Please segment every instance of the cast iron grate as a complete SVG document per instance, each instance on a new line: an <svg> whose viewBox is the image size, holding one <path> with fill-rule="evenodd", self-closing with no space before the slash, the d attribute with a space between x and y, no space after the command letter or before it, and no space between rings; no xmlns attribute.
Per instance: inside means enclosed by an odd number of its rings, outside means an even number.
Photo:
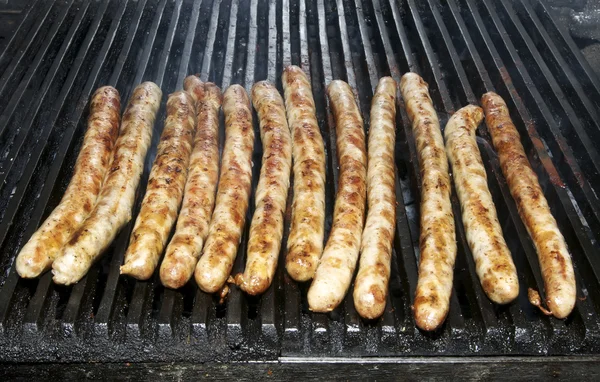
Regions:
<svg viewBox="0 0 600 382"><path fill-rule="evenodd" d="M51 2L33 1L0 59L0 360L21 362L116 361L216 361L272 360L282 356L365 356L598 354L600 350L600 243L600 163L597 142L600 137L600 82L576 48L569 35L555 23L543 0L248 0L142 0L118 1L66 0ZM440 332L428 335L416 330L410 309L417 279L418 233L418 173L413 138L402 107L397 117L397 225L388 308L380 321L364 322L357 315L350 294L340 308L328 315L309 313L305 299L307 286L291 282L281 263L272 287L261 298L248 298L235 288L224 306L191 283L179 291L164 290L157 277L142 283L118 275L132 225L127 225L101 260L79 284L69 288L54 286L48 273L38 280L19 280L12 264L19 249L58 202L68 182L85 128L88 98L98 85L116 85L125 101L135 85L147 79L158 83L165 95L181 87L184 76L194 73L223 87L239 82L249 89L254 80L271 79L281 90L281 68L292 62L310 72L318 117L327 148L327 231L330 227L337 176L335 138L323 86L336 77L347 81L355 88L368 130L370 97L379 77L391 74L397 81L405 71L416 71L427 80L442 123L462 105L478 102L479 95L493 89L506 99L528 154L573 255L577 275L579 300L572 316L564 322L544 316L527 302L527 287L541 288L542 283L535 251L518 216L484 126L480 130L479 142L502 227L518 268L522 290L517 302L501 308L489 303L478 282L461 223L457 225L458 254L450 315ZM164 119L164 97L142 183L146 182ZM244 266L247 229L233 272ZM253 162L260 163L261 149L258 143ZM460 209L454 196L454 211L459 220ZM136 211L145 186L139 188ZM254 185L260 168L254 167Z"/></svg>

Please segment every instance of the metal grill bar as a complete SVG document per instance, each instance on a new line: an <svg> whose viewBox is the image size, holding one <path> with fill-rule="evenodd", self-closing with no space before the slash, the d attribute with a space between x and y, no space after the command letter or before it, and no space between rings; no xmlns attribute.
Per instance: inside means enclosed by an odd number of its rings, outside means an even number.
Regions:
<svg viewBox="0 0 600 382"><path fill-rule="evenodd" d="M5 51L0 58L4 60L8 60L9 56L8 52L15 54L7 67L3 68L3 73L0 79L0 94L4 92L12 77L14 82L15 71L24 69L24 65L21 66L24 59L28 58L27 54L31 49L41 28L49 25L45 22L51 15L51 11L54 5L49 1L44 8L36 7L36 4L33 4L29 11L25 16L17 31L15 33L15 37L25 30L27 24L31 23L33 27L25 37L21 39L22 43L16 52L11 52L12 45L17 43L16 37L10 41ZM31 12L32 9L36 9L39 13Z"/></svg>
<svg viewBox="0 0 600 382"><path fill-rule="evenodd" d="M71 129L66 131L63 137L61 146L58 152L54 158L54 165L50 168L49 176L50 182L45 183L32 218L25 232L28 238L34 232L41 219L49 199L52 188L51 182L57 178L67 151L71 144L71 139L73 138L75 126ZM14 266L10 271L9 275L4 284L5 293L0 294L0 325L4 326L6 323L7 314L18 278ZM74 116L74 120L79 120L81 117L82 109L87 103L99 69L105 58L101 54L97 61L98 64L95 71L91 73L88 82L79 103L81 105L79 115ZM12 224L12 220L18 209L18 203L12 203L7 209L0 225L0 234L5 239L8 229ZM98 11L93 26L90 30L86 38L87 44L82 45L83 48L77 56L76 61L81 61L85 55L90 41L93 39L106 8L104 7L102 12ZM65 100L70 89L81 66L75 66L70 73L66 81L63 89L56 104L60 105ZM34 164L30 161L31 164L22 176L20 184L27 184L31 179L34 168ZM53 126L57 122L59 108L57 106L55 114L50 121L49 126ZM35 152L38 157L38 161L42 150L38 148ZM43 146L44 142L39 143Z"/></svg>

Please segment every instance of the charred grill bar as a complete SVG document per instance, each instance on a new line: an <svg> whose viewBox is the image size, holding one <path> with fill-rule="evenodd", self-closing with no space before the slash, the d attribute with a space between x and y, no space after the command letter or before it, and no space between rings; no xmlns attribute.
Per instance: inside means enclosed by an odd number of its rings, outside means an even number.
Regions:
<svg viewBox="0 0 600 382"><path fill-rule="evenodd" d="M14 362L167 362L309 360L313 357L518 356L557 355L551 362L593 360L600 351L600 157L597 143L600 138L600 82L567 34L554 20L544 0L371 0L236 0L38 1L27 8L13 37L6 41L0 62L0 361ZM345 79L356 91L367 130L371 96L379 78L389 74L398 81L405 71L419 72L427 82L443 127L451 113L469 103L477 104L481 94L494 90L506 100L526 151L573 256L579 297L574 312L565 322L544 316L527 301L527 287L544 290L536 252L518 215L484 124L479 129L478 140L502 228L516 265L521 286L519 299L504 308L490 303L479 284L461 221L458 198L451 198L457 224L458 255L449 317L440 331L429 335L417 330L410 310L417 280L419 177L414 140L404 108L398 107L396 155L397 222L388 305L382 319L372 323L359 319L350 292L341 306L329 315L309 313L306 301L307 285L295 283L285 272L283 252L272 287L260 298L248 297L234 287L225 305L199 290L193 280L179 291L163 289L157 273L146 283L118 275L133 224L133 219L83 280L71 288L53 285L49 272L36 280L19 279L13 265L17 252L59 200L69 180L85 128L88 99L98 86L113 85L120 91L124 106L134 86L146 80L157 82L164 95L133 212L136 217L164 122L166 95L182 87L185 76L194 72L224 88L238 82L249 90L255 81L269 79L281 90L282 67L294 63L309 71L327 156L326 235L330 228L338 173L333 123L324 88L333 79ZM249 227L247 223L233 273L244 270ZM288 201L283 247L289 226L291 196ZM252 161L260 163L262 148L257 144ZM255 165L252 186L256 187L260 167ZM254 201L252 195L247 220L252 220ZM255 118L255 135L260 136Z"/></svg>

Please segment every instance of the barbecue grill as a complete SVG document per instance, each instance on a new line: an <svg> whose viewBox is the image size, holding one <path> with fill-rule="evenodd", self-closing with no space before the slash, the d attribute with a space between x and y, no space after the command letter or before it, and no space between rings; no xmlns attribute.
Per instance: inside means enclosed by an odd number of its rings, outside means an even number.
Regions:
<svg viewBox="0 0 600 382"><path fill-rule="evenodd" d="M101 371L88 363L104 363L103 376L141 378L156 376L276 377L393 378L408 370L419 376L464 372L464 378L518 376L525 378L570 377L600 371L600 149L600 82L564 28L557 24L544 0L214 0L36 1L23 10L16 32L2 43L0 66L0 356L6 376L97 378ZM520 297L509 306L496 306L489 301L480 286L461 222L458 198L451 197L457 226L458 254L449 316L440 331L429 334L416 329L411 310L417 279L419 224L419 174L414 140L402 101L398 100L396 158L397 221L388 304L383 317L370 323L359 318L350 292L339 308L329 314L311 314L305 301L308 285L295 283L286 273L281 259L271 288L261 297L248 297L234 286L225 303L199 290L193 281L177 292L163 288L157 274L146 283L118 275L134 220L126 226L87 276L72 288L53 285L49 272L35 280L19 279L13 264L18 251L60 199L68 184L85 130L89 97L98 86L113 85L120 91L124 106L135 85L150 79L167 94L181 88L184 77L193 73L224 88L238 82L249 90L254 81L269 79L281 90L281 70L288 64L300 65L310 76L327 155L326 235L330 228L338 174L333 122L323 89L333 79L344 79L354 88L368 130L370 100L379 77L389 74L397 80L406 71L418 72L427 81L442 127L453 112L493 89L506 100L526 151L571 252L575 266L578 299L574 312L564 321L545 316L527 300L527 288L544 289L536 253L512 199L484 124L478 130L478 140L501 225L519 273ZM137 215L164 121L166 96L164 96L133 212ZM232 273L244 269L248 223ZM260 164L262 151L258 141L252 160ZM288 202L283 249L292 211ZM260 166L254 166L253 185L257 183ZM247 220L254 214L252 198Z"/></svg>

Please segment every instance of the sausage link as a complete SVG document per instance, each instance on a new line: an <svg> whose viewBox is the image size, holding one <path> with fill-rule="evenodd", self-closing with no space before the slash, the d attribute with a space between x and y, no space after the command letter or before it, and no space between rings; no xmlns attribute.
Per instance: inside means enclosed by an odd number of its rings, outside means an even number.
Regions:
<svg viewBox="0 0 600 382"><path fill-rule="evenodd" d="M327 92L335 119L339 168L339 181L335 204L332 228L313 281L308 292L309 309L316 312L327 312L336 308L342 301L350 285L358 258L364 221L366 194L367 161L363 121L350 86L343 81L335 80L328 85Z"/></svg>
<svg viewBox="0 0 600 382"><path fill-rule="evenodd" d="M283 73L282 79L288 123L291 130L294 180L291 224L287 242L286 269L290 276L297 281L307 281L313 277L323 250L325 210L325 156L324 145L317 121L314 101L309 81L303 71L297 66L287 66Z"/></svg>
<svg viewBox="0 0 600 382"><path fill-rule="evenodd" d="M260 122L261 139L263 147L262 163L259 181L256 190L255 199L256 207L251 224L248 245L246 268L243 274L236 275L236 284L245 292L251 295L256 295L264 293L270 285L276 270L283 232L283 222L289 186L292 161L291 134L287 123L283 101L277 89L267 81L261 81L254 84L252 88L252 101L258 115Z"/></svg>
<svg viewBox="0 0 600 382"><path fill-rule="evenodd" d="M370 124L368 142L367 192L368 208L368 213L363 233L359 267L355 282L353 296L355 306L358 313L366 319L375 319L383 314L386 304L390 274L391 259L396 217L395 168L394 158L395 138L395 120L396 82L390 77L383 77L379 82L371 104Z"/></svg>
<svg viewBox="0 0 600 382"><path fill-rule="evenodd" d="M145 156L150 145L156 113L160 105L162 93L159 87L151 82L145 82L135 88L122 119L121 131L117 141L111 167L107 174L96 206L85 222L73 235L53 265L54 283L69 285L79 281L114 239L121 228L130 221L136 191L143 169Z"/></svg>
<svg viewBox="0 0 600 382"><path fill-rule="evenodd" d="M92 95L88 120L88 127L75 166L71 180L59 204L42 224L22 249L16 260L16 270L21 277L28 278L34 278L51 268L53 262L72 235L81 225L94 208L101 189L103 180L110 165L113 149L119 132L120 112L120 97L118 92L114 87L105 86L100 88Z"/></svg>
<svg viewBox="0 0 600 382"><path fill-rule="evenodd" d="M416 326L427 331L435 330L442 324L448 314L453 282L453 270L457 251L454 220L450 200L451 193L448 164L438 118L429 95L427 83L415 73L407 73L402 77L400 87L415 138L421 177L420 230L420 259L417 286L413 309Z"/></svg>
<svg viewBox="0 0 600 382"><path fill-rule="evenodd" d="M248 97L242 86L232 85L225 91L223 101L223 110L225 115L226 137L225 145L222 156L221 175L219 181L215 207L210 224L208 236L201 256L195 270L195 278L200 288L205 292L212 293L219 291L225 283L230 273L235 259L245 223L251 189L252 167L252 157L254 142L254 135L250 105Z"/></svg>
<svg viewBox="0 0 600 382"><path fill-rule="evenodd" d="M196 102L197 116L197 124L193 150L190 158L189 169L182 206L177 223L175 232L167 248L160 270L160 278L163 285L170 288L177 289L186 284L192 276L206 238L215 200L215 193L217 185L219 172L219 110L222 100L221 90L212 83L202 83L197 76L188 76L184 81L184 89L190 93Z"/></svg>
<svg viewBox="0 0 600 382"><path fill-rule="evenodd" d="M488 188L487 177L486 173L476 140L476 130L483 118L483 110L477 106L469 105L457 111L449 120L445 128L446 152L452 167L455 186L461 206L463 224L466 231L467 240L473 256L476 267L476 271L482 286L488 297L495 303L504 304L511 302L519 295L519 285L516 270L509 250L504 239L492 197Z"/></svg>
<svg viewBox="0 0 600 382"><path fill-rule="evenodd" d="M554 316L558 318L566 318L573 310L576 300L576 285L572 261L564 239L551 212L546 199L539 184L537 176L531 167L521 143L519 134L511 119L505 102L499 95L490 92L483 95L481 100L486 116L486 123L491 134L494 147L498 153L501 167L508 184L511 194L516 202L519 213L535 245L544 281L546 296L546 304Z"/></svg>
<svg viewBox="0 0 600 382"><path fill-rule="evenodd" d="M195 121L195 108L193 99L186 91L179 91L169 95L166 108L167 114L164 127L157 150L156 158L151 170L145 195L131 235L130 242L125 255L124 264L120 269L121 274L129 275L139 280L146 280L151 277L157 265L176 218L181 202L186 181L188 165L194 137Z"/></svg>

